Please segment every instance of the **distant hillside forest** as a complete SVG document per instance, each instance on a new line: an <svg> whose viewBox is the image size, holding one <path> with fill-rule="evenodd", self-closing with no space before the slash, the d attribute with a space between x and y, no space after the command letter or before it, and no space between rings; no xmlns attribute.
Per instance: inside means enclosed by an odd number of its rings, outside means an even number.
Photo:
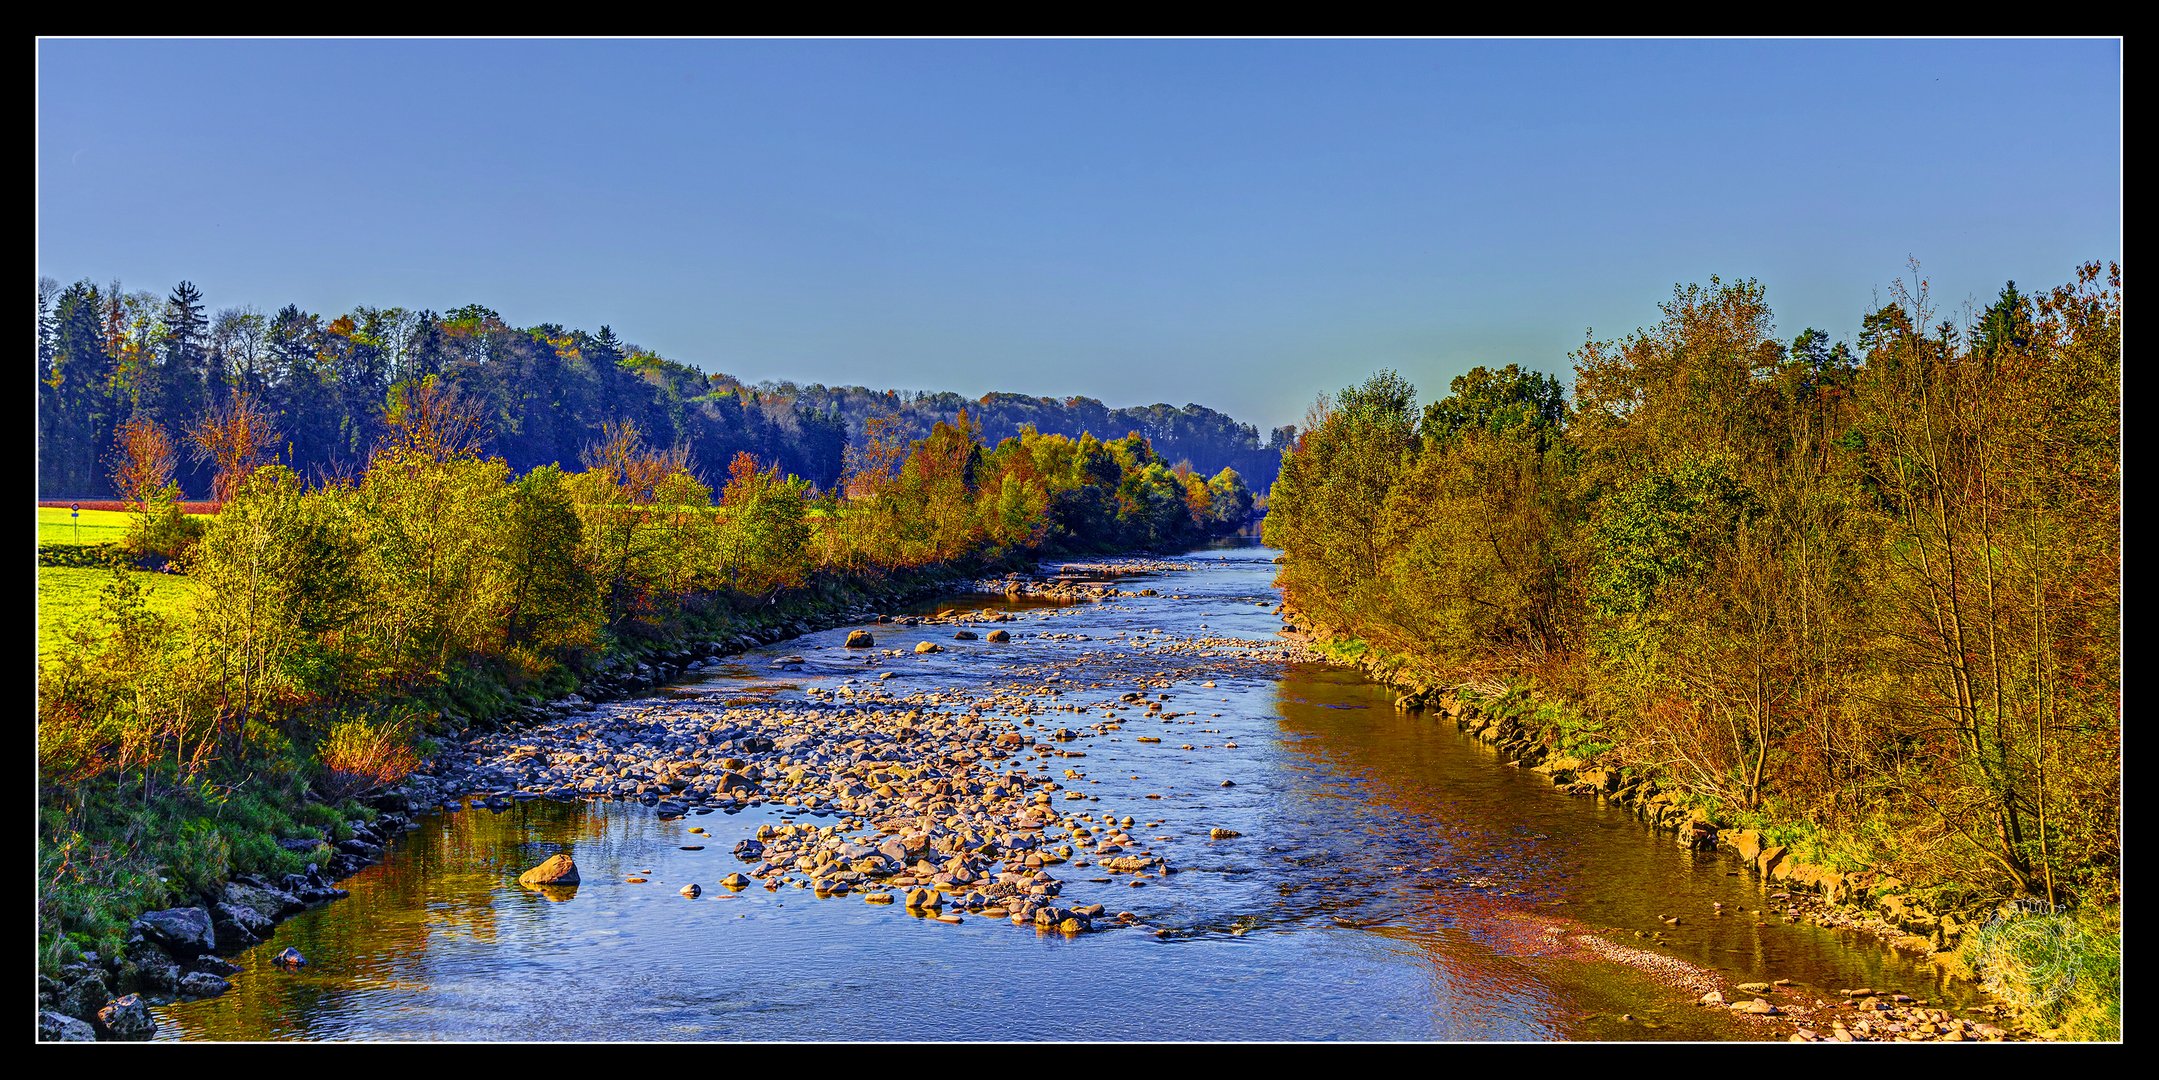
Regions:
<svg viewBox="0 0 2159 1080"><path fill-rule="evenodd" d="M316 478L359 475L387 429L386 412L399 389L434 374L477 403L492 439L486 448L520 473L551 463L574 467L608 424L632 423L657 445L687 447L693 467L712 474L743 450L826 489L838 482L849 445L861 450L872 418L895 418L897 436L922 438L965 408L988 446L1031 425L1040 433L1113 439L1138 431L1166 462L1188 462L1202 476L1232 467L1256 493L1268 490L1294 428L1277 429L1265 445L1254 427L1197 404L1110 409L1098 400L992 393L982 397L783 382L752 385L641 349L602 325L596 334L548 323L517 329L488 308L471 304L445 313L362 306L330 318L288 305L269 315L246 307L209 312L197 287L183 281L166 295L41 278L38 285L39 497L111 496L110 461L121 425L144 417L182 442L244 395L269 422L275 444L263 448L298 473ZM208 495L215 470L214 452L177 460L176 480L190 497Z"/></svg>

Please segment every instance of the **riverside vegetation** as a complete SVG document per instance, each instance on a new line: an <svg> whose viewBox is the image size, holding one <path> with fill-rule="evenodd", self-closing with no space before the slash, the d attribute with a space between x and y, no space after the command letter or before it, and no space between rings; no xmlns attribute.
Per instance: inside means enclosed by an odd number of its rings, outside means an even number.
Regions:
<svg viewBox="0 0 2159 1080"><path fill-rule="evenodd" d="M2025 1010L2026 1022L2076 1038L2119 1038L2120 857L2121 297L2119 268L2085 265L2068 284L2028 297L2011 284L1983 312L1938 321L1916 269L1864 323L1855 349L1810 329L1788 342L1774 338L1763 288L1751 281L1679 288L1651 327L1577 350L1571 399L1549 374L1477 367L1419 413L1414 388L1390 371L1315 404L1271 491L1264 537L1286 553L1279 582L1297 619L1343 659L1362 662L1404 687L1404 706L1437 703L1517 760L1636 805L1695 844L1727 839L1769 874L1860 902Z"/></svg>
<svg viewBox="0 0 2159 1080"><path fill-rule="evenodd" d="M179 513L171 437L146 414L119 426L113 473L136 518L121 548L128 559L183 570L192 589L151 593L122 565L108 570L97 615L66 628L67 646L41 657L38 692L40 976L49 1034L140 1037L147 1022L141 997L217 993L226 967L207 943L245 944L302 902L337 894L330 880L374 858L408 820L366 803L438 751L437 738L533 711L545 699L649 689L693 656L807 629L806 620L922 594L1048 552L1184 547L1246 525L1253 499L1234 470L1206 478L1162 460L1140 434L1114 440L1026 432L985 447L966 412L910 443L875 421L836 486L823 489L737 453L715 493L684 449L653 448L633 423L607 423L575 472L551 464L522 473L483 451L483 412L440 378L397 383L384 409L385 435L359 474L312 483L265 458L267 416L243 397L188 435L214 464L220 512L206 520Z"/></svg>

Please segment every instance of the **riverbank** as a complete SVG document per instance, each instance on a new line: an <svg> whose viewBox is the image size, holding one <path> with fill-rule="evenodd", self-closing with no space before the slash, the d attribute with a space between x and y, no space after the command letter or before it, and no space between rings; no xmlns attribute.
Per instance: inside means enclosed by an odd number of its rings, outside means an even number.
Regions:
<svg viewBox="0 0 2159 1080"><path fill-rule="evenodd" d="M1566 751L1584 747L1581 719L1568 705L1520 685L1438 685L1420 676L1410 658L1385 655L1354 637L1317 626L1310 618L1287 604L1280 611L1287 635L1305 641L1335 662L1352 664L1397 691L1395 707L1405 713L1429 713L1483 744L1506 765L1546 775L1559 791L1621 807L1683 848L1724 853L1762 886L1765 904L1747 916L1797 921L1869 935L1887 948L1924 958L1942 972L1986 990L1994 1001L1980 1010L1996 1022L1979 1024L1938 1017L1919 998L1862 987L1835 990L1855 1014L1839 1017L1837 1000L1818 998L1813 1007L1760 1009L1775 1002L1704 995L1704 1004L1761 1015L1780 1015L1802 1024L1794 1038L1865 1040L1875 1031L1913 1038L2049 1038L2057 1029L2070 1037L2118 1038L2118 986L2085 1009L2115 1016L2113 1031L2087 1017L2064 1017L2057 1000L2071 988L2055 986L2052 993L2003 993L2003 988L2045 981L2045 976L2005 969L2026 965L2060 969L2063 954L2078 947L2055 932L2053 953L2021 960L1990 941L1986 934L2033 917L2008 902L1936 911L1915 888L1893 876L1865 867L1841 870L1806 860L1775 840L1775 822L1742 829L1660 785L1658 775L1601 765L1593 749L1579 757ZM1838 1018L1833 1027L1812 1021L1816 1013Z"/></svg>
<svg viewBox="0 0 2159 1080"><path fill-rule="evenodd" d="M383 844L410 825L401 813L411 801L395 791L331 807L319 801L293 768L284 792L249 797L236 814L218 812L214 858L189 857L195 817L189 807L173 806L161 817L144 817L148 829L136 842L143 881L133 891L83 899L108 909L91 915L126 928L91 947L41 951L39 983L42 1037L148 1039L146 1004L225 992L218 954L245 948L276 922L337 895L333 883L379 860ZM739 612L716 606L688 615L676 636L631 638L585 669L559 664L550 678L519 687L489 671L469 671L424 694L415 702L438 717L427 743L542 719L589 703L642 694L675 679L701 658L730 654L853 617L874 604L898 604L962 587L982 571L977 565L823 579L772 600L764 609ZM174 884L185 888L184 903L155 911L110 909L135 894L169 893ZM191 875L175 881L151 868L183 863ZM185 929L179 938L158 930L160 922Z"/></svg>

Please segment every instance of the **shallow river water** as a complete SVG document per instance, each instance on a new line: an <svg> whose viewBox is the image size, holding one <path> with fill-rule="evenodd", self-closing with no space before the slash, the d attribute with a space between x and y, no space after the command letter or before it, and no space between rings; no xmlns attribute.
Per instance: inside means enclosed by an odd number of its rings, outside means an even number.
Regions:
<svg viewBox="0 0 2159 1080"><path fill-rule="evenodd" d="M1471 1040L1783 1038L1790 1030L1696 1006L1692 992L1562 944L1580 932L1679 958L1731 984L1791 978L1802 995L1865 985L1956 1003L1966 991L1862 936L1751 914L1766 906L1764 887L1731 856L1689 853L1620 810L1557 792L1544 776L1508 767L1444 720L1396 713L1390 692L1349 669L1313 663L1230 664L1164 647L1188 637L1275 639L1272 549L1235 546L1180 556L1191 568L1118 581L1163 595L1065 606L968 596L925 607L1010 610L1012 643L952 642L950 627L872 626L884 647L938 639L948 651L885 661L890 690L1026 681L1020 673L1063 672L1073 701L1107 701L1126 688L1169 694L1180 719L1127 718L1121 731L1072 744L1085 758L1026 760L1085 794L1088 813L1134 816L1139 836L1178 872L1108 881L1062 865L1063 903L1098 902L1139 915L1143 924L1068 937L969 914L956 926L852 895L820 899L803 888L727 890L714 883L745 866L729 849L768 822L829 820L777 805L663 821L637 801L521 802L499 814L479 807L427 816L379 863L340 883L352 896L295 916L246 954L226 996L159 1008L160 1039L549 1040ZM748 653L662 695L673 705L719 712L748 699L783 702L864 674L865 660L840 648L845 626ZM585 882L564 900L520 888L516 875L559 850L572 852ZM288 945L310 960L295 972L270 963ZM790 653L806 658L797 670L771 666Z"/></svg>

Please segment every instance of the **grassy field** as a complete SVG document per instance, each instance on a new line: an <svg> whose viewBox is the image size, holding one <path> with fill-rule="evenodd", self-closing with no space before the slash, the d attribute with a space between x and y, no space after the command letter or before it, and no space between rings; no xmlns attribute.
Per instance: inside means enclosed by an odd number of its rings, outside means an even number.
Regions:
<svg viewBox="0 0 2159 1080"><path fill-rule="evenodd" d="M38 625L39 655L41 662L67 645L63 632L73 626L96 621L102 610L101 593L113 571L49 566L38 568ZM185 576L145 572L129 573L144 590L150 609L173 617L194 592L197 583Z"/></svg>
<svg viewBox="0 0 2159 1080"><path fill-rule="evenodd" d="M124 540L133 514L109 510L85 510L80 513L78 534L78 519L71 519L66 508L38 507L38 543L39 547L116 542Z"/></svg>

